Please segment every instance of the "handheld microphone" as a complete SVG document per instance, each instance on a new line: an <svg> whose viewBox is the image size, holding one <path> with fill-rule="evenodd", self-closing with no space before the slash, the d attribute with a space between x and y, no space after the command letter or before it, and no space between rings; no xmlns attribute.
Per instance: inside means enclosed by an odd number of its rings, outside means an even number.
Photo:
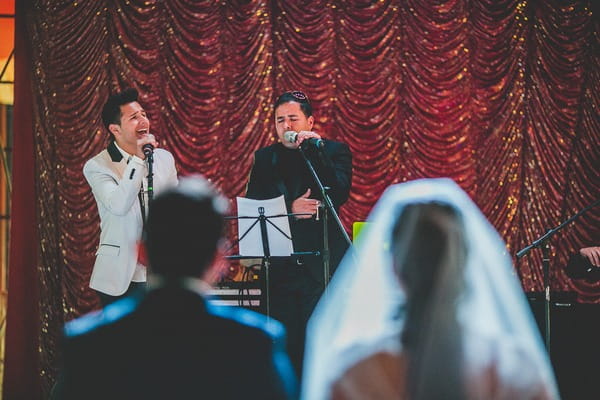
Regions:
<svg viewBox="0 0 600 400"><path fill-rule="evenodd" d="M317 147L315 148L320 149L324 147L324 142L322 139L318 138L308 138L310 139L305 139L302 143L302 147L310 146ZM296 143L297 139L298 133L294 131L288 131L284 132L284 139L291 143Z"/></svg>
<svg viewBox="0 0 600 400"><path fill-rule="evenodd" d="M147 143L142 146L142 150L145 156L147 157L153 154L154 148L153 144Z"/></svg>

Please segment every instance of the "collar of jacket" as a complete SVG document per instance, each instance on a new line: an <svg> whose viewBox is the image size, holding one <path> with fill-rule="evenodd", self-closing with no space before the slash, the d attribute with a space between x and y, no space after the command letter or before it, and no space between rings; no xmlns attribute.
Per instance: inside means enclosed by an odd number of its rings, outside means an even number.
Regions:
<svg viewBox="0 0 600 400"><path fill-rule="evenodd" d="M122 154L116 146L114 140L111 140L110 144L108 145L107 150L113 162L119 162L123 159L123 155Z"/></svg>

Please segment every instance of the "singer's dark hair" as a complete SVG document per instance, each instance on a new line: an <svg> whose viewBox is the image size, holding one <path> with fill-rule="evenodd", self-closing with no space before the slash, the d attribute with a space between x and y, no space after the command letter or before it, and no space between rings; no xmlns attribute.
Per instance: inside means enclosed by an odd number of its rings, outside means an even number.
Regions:
<svg viewBox="0 0 600 400"><path fill-rule="evenodd" d="M120 107L124 105L138 100L138 91L133 88L127 88L122 91L110 96L104 106L102 112L102 120L104 125L111 135L111 139L114 139L114 135L110 132L109 127L110 124L115 124L120 125L120 122L122 115Z"/></svg>
<svg viewBox="0 0 600 400"><path fill-rule="evenodd" d="M151 271L164 277L174 280L185 277L201 277L213 259L224 231L224 215L227 209L227 202L213 187L206 179L199 175L192 175L181 179L179 185L158 194L150 204L148 218L145 225L144 240L146 247Z"/></svg>
<svg viewBox="0 0 600 400"><path fill-rule="evenodd" d="M293 91L289 91L284 93L278 97L274 104L274 109L276 109L281 105L290 102L295 102L299 104L302 111L307 118L312 116L313 110L307 95L301 91L295 90Z"/></svg>

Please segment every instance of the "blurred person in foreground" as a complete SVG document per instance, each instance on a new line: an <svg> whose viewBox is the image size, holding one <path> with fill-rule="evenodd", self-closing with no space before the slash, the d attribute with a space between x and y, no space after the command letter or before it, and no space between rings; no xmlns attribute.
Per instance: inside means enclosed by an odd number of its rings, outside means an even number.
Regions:
<svg viewBox="0 0 600 400"><path fill-rule="evenodd" d="M152 201L142 246L146 249L150 266L147 290L113 303L101 310L65 324L64 367L53 398L78 399L169 399L195 398L218 399L287 399L295 397L296 384L292 367L285 350L284 329L281 324L255 312L235 307L216 306L207 301L208 284L202 279L208 273L222 239L226 201L200 176L181 178L179 185L160 194Z"/></svg>
<svg viewBox="0 0 600 400"><path fill-rule="evenodd" d="M309 323L305 375L301 398L314 400L325 399L559 399L558 392L550 361L503 241L469 197L450 179L425 179L393 186L386 191L375 207L353 252L348 252L331 283L330 295L321 301Z"/></svg>

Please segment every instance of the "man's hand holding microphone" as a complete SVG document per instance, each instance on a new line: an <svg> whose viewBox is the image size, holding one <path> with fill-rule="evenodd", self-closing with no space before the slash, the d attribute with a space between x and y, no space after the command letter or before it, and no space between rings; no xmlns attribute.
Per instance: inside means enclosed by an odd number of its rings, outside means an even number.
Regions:
<svg viewBox="0 0 600 400"><path fill-rule="evenodd" d="M148 133L144 135L137 139L137 151L136 156L144 160L148 157L152 156L154 149L158 147L158 143L153 134Z"/></svg>
<svg viewBox="0 0 600 400"><path fill-rule="evenodd" d="M302 146L302 150L308 147L316 147L318 150L324 146L324 142L320 135L314 132L310 131L302 131L298 132L292 131L287 131L284 133L284 137L287 142L295 144L294 149Z"/></svg>

